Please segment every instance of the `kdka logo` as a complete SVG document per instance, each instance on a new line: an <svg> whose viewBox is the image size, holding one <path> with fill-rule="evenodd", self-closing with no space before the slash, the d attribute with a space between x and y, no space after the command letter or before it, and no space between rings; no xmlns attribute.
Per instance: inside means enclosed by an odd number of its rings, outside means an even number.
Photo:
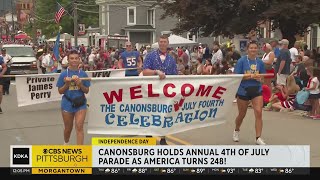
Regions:
<svg viewBox="0 0 320 180"><path fill-rule="evenodd" d="M13 148L13 152L12 156L13 160L13 165L28 165L30 161L29 153L30 149L28 148Z"/></svg>

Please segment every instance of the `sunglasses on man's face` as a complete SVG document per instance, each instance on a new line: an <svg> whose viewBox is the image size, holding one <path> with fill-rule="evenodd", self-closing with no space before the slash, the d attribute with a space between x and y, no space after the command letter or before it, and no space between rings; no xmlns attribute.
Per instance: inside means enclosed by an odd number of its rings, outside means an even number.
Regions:
<svg viewBox="0 0 320 180"><path fill-rule="evenodd" d="M253 44L257 44L259 42L255 40L250 40L249 43Z"/></svg>

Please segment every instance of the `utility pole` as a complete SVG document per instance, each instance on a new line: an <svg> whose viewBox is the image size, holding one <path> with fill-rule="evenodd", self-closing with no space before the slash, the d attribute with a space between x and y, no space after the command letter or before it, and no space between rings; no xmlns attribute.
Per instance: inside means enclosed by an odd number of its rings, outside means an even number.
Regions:
<svg viewBox="0 0 320 180"><path fill-rule="evenodd" d="M13 33L15 33L15 29L14 16L14 5L13 7L14 0L11 0L11 7L12 21L12 29Z"/></svg>
<svg viewBox="0 0 320 180"><path fill-rule="evenodd" d="M0 15L4 14L2 15L4 15L4 18L3 23L1 20L0 25L0 40L2 40L3 32L3 27L5 23L5 14L4 10L1 10L1 14Z"/></svg>
<svg viewBox="0 0 320 180"><path fill-rule="evenodd" d="M77 8L77 4L76 0L73 0L74 12L73 14L74 18L73 17L74 21L74 39L75 47L79 46L78 45L78 22L76 21L78 21L77 17L78 19Z"/></svg>
<svg viewBox="0 0 320 180"><path fill-rule="evenodd" d="M37 37L36 22L35 17L36 5L36 1L34 0L32 0L32 9L31 14L32 12L31 16L32 20L31 24L32 22L32 32L33 44L36 45L37 41Z"/></svg>

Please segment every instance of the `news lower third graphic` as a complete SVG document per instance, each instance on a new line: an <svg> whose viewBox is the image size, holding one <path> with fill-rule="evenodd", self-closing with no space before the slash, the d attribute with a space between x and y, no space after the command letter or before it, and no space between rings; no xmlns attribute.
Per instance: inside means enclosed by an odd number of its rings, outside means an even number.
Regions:
<svg viewBox="0 0 320 180"><path fill-rule="evenodd" d="M92 149L90 145L79 146L75 146L49 145L34 145L29 147L21 146L11 146L11 163L11 174L92 174L92 155L91 151ZM20 158L17 161L16 158Z"/></svg>
<svg viewBox="0 0 320 180"><path fill-rule="evenodd" d="M188 145L180 146L176 145L164 146L156 146L156 138L135 138L105 137L107 138L93 137L91 145L12 145L10 148L10 171L12 175L51 174L81 174L104 175L166 175L171 174L180 175L220 175L237 174L242 175L253 174L257 175L270 174L276 175L289 174L297 174L306 175L310 173L310 147L305 145L250 146L222 145Z"/></svg>

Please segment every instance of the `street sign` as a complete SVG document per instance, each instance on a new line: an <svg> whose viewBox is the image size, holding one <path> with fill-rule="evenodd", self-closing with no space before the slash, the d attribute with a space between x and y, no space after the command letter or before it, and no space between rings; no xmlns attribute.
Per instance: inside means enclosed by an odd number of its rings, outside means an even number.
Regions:
<svg viewBox="0 0 320 180"><path fill-rule="evenodd" d="M85 33L85 24L79 24L78 27L78 34L80 35L84 35Z"/></svg>
<svg viewBox="0 0 320 180"><path fill-rule="evenodd" d="M37 37L40 37L42 33L41 29L37 29L36 31L37 33Z"/></svg>

